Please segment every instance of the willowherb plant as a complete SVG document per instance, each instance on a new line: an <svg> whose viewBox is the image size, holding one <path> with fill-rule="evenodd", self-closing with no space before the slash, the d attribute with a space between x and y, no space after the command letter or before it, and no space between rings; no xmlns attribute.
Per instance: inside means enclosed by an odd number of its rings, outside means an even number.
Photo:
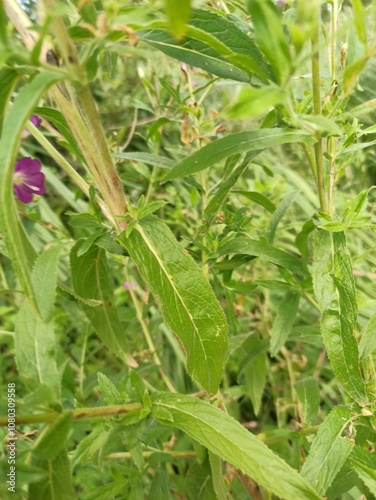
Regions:
<svg viewBox="0 0 376 500"><path fill-rule="evenodd" d="M376 345L373 238L375 225L368 202L372 189L374 96L370 69L374 63L376 6L375 2L238 0L200 3L200 9L188 0L129 4L115 1L86 2L49 0L17 4L16 0L4 0L0 6L0 203L2 310L5 319L0 335L3 358L1 373L8 386L1 401L4 450L0 463L5 479L0 486L0 498L48 499L53 498L270 498L301 499L369 498L376 494L374 409Z"/></svg>

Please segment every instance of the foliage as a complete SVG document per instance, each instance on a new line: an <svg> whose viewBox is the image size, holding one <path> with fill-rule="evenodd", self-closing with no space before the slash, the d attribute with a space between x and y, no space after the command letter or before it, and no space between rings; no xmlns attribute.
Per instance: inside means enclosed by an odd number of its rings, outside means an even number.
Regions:
<svg viewBox="0 0 376 500"><path fill-rule="evenodd" d="M287 0L179 1L120 2L115 0L20 2L9 0L0 3L0 259L1 365L0 434L4 443L1 466L0 498L59 499L213 498L358 499L376 495L375 422L376 305L373 207L375 110L374 87L376 3L357 0ZM41 162L47 193L25 204L17 200L13 185L36 186L42 195ZM38 180L26 172L26 157L38 159ZM13 464L17 480L12 490Z"/></svg>

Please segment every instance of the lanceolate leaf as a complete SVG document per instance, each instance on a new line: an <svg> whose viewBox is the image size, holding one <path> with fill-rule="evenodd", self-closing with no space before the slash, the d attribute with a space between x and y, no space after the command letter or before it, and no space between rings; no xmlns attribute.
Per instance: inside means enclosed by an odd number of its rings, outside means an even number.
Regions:
<svg viewBox="0 0 376 500"><path fill-rule="evenodd" d="M208 204L205 210L204 216L207 224L211 225L215 217L221 208L228 195L228 194L231 189L235 184L239 178L246 170L250 162L250 161L260 152L256 151L252 153L248 153L244 159L231 173L221 184L218 190Z"/></svg>
<svg viewBox="0 0 376 500"><path fill-rule="evenodd" d="M41 73L34 78L31 83L23 88L15 100L7 115L4 125L0 143L0 229L17 277L25 293L35 306L36 302L35 295L30 276L32 264L36 257L35 251L31 245L21 224L17 213L12 186L12 178L21 134L26 123L42 95L51 85L57 81L57 75L50 73Z"/></svg>
<svg viewBox="0 0 376 500"><path fill-rule="evenodd" d="M72 480L71 463L65 450L64 450L52 459L46 460L39 459L35 465L42 469L46 470L47 474L47 478L40 482L36 483L30 485L28 498L31 500L50 500L54 499L67 500L74 500L77 496L73 487Z"/></svg>
<svg viewBox="0 0 376 500"><path fill-rule="evenodd" d="M375 497L376 495L376 455L374 451L369 451L364 449L357 445L355 445L349 460L352 466L355 470L357 474Z"/></svg>
<svg viewBox="0 0 376 500"><path fill-rule="evenodd" d="M140 273L159 304L166 323L179 338L186 352L188 373L208 391L212 393L217 391L222 375L223 367L227 349L227 330L226 319L210 286L195 262L183 249L165 223L152 215L138 222L127 239L124 232L119 236L118 240L128 251L130 255L137 265Z"/></svg>
<svg viewBox="0 0 376 500"><path fill-rule="evenodd" d="M282 144L295 142L312 143L313 139L307 134L303 132L292 130L276 128L272 129L264 129L227 135L226 137L213 141L179 163L167 173L164 180L168 181L198 172L203 170L234 154L260 150Z"/></svg>
<svg viewBox="0 0 376 500"><path fill-rule="evenodd" d="M252 19L252 23L254 27L256 40L263 53L272 66L277 82L281 84L288 75L290 70L291 55L290 55L288 42L278 15L275 5L269 0L249 0L248 4Z"/></svg>
<svg viewBox="0 0 376 500"><path fill-rule="evenodd" d="M113 353L125 358L126 362L131 363L131 357L127 354L127 347L124 329L121 324L119 318L113 299L113 288L111 283L109 269L105 250L94 245L83 255L79 256L80 249L85 244L85 240L80 240L73 248L70 256L72 276L72 281L74 292L80 297L87 300L101 301L97 307L92 307L86 303L80 300L80 305L89 319L98 334L104 343Z"/></svg>
<svg viewBox="0 0 376 500"><path fill-rule="evenodd" d="M342 436L342 433L351 420L353 416L352 412L347 408L338 406L329 414L321 425L312 445L306 461L303 466L301 473L316 489L321 496L325 495L326 491L345 462L350 453L354 443L348 439Z"/></svg>
<svg viewBox="0 0 376 500"><path fill-rule="evenodd" d="M167 411L174 421L162 419L162 423L179 428L212 452L253 478L257 483L279 497L288 500L320 499L315 491L302 476L279 457L234 419L219 409L206 402L187 396L179 394L154 393L152 413L156 410L155 415L156 419L160 414L157 409L162 408Z"/></svg>
<svg viewBox="0 0 376 500"><path fill-rule="evenodd" d="M19 77L19 73L12 68L6 68L1 69L0 74L1 87L0 90L0 134L2 129L3 121L5 113L9 105L9 98L11 94L13 88L17 81Z"/></svg>
<svg viewBox="0 0 376 500"><path fill-rule="evenodd" d="M357 317L357 310L355 288L351 262L346 246L346 241L344 233L331 233L324 231L317 231L314 238L314 255L313 280L316 297L321 309L321 330L325 345L335 374L338 379L350 396L358 402L365 402L365 393L363 381L359 370L358 347L353 334Z"/></svg>
<svg viewBox="0 0 376 500"><path fill-rule="evenodd" d="M308 269L303 261L297 257L261 241L254 240L247 237L239 237L225 244L220 250L220 255L235 254L240 254L251 255L256 257L260 257L270 262L289 270L291 272L303 278L308 278L309 274Z"/></svg>
<svg viewBox="0 0 376 500"><path fill-rule="evenodd" d="M302 409L304 421L306 425L313 425L315 424L318 412L320 400L320 395L318 383L317 379L313 377L306 377L297 381L294 386L296 392Z"/></svg>
<svg viewBox="0 0 376 500"><path fill-rule="evenodd" d="M376 313L370 319L362 333L361 339L359 345L359 353L361 360L376 351Z"/></svg>
<svg viewBox="0 0 376 500"><path fill-rule="evenodd" d="M289 291L286 296L278 308L276 317L274 321L271 333L271 340L270 349L272 355L276 355L283 346L291 331L298 310L300 295Z"/></svg>
<svg viewBox="0 0 376 500"><path fill-rule="evenodd" d="M52 319L57 279L58 262L59 254L61 250L61 246L54 246L42 252L35 262L31 277L35 292L38 307L41 317L44 321L48 321Z"/></svg>
<svg viewBox="0 0 376 500"><path fill-rule="evenodd" d="M231 20L208 11L200 10L193 10L191 19L186 29L186 37L179 43L171 37L166 30L160 29L144 30L138 33L141 39L146 41L168 55L174 58L218 76L238 81L249 82L251 76L254 72L262 81L267 81L269 76L269 68L253 39L236 26ZM241 57L241 63L236 59Z"/></svg>
<svg viewBox="0 0 376 500"><path fill-rule="evenodd" d="M16 317L15 334L15 350L17 367L20 374L30 386L35 387L39 385L47 385L53 388L57 394L59 390L60 382L60 377L57 366L55 356L55 352L57 344L54 332L54 327L52 322L46 323L42 321L29 301L26 299L23 303Z"/></svg>

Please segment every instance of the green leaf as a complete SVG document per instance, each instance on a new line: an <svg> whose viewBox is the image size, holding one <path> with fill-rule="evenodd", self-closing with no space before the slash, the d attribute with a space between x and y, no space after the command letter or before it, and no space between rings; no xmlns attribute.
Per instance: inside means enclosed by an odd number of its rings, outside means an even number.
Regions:
<svg viewBox="0 0 376 500"><path fill-rule="evenodd" d="M59 79L54 73L43 72L37 75L29 84L22 88L9 111L4 124L0 142L0 230L15 272L18 279L26 295L36 307L37 302L31 280L31 267L36 257L36 254L20 222L16 207L12 185L13 171L16 160L20 138L25 125L31 115L39 100L49 87Z"/></svg>
<svg viewBox="0 0 376 500"><path fill-rule="evenodd" d="M274 86L268 86L264 88L253 88L247 87L243 88L239 94L235 103L225 111L225 116L230 119L238 119L254 117L267 112L271 110L271 108L283 103L286 98L286 93L281 88Z"/></svg>
<svg viewBox="0 0 376 500"><path fill-rule="evenodd" d="M227 350L227 330L226 319L210 286L195 262L184 250L179 244L165 223L153 216L149 216L138 223L127 239L124 231L117 240L125 247L136 264L142 277L147 284L158 303L166 323L179 338L186 352L187 358L187 370L191 377L202 385L209 392L217 392L222 375L224 362Z"/></svg>
<svg viewBox="0 0 376 500"><path fill-rule="evenodd" d="M120 394L118 390L108 377L100 372L98 372L97 377L99 389L104 397L106 405L113 405L118 404L121 398Z"/></svg>
<svg viewBox="0 0 376 500"><path fill-rule="evenodd" d="M274 213L276 209L276 206L266 197L260 193L251 191L233 190L232 193L239 194L253 201L263 207L268 211L271 213Z"/></svg>
<svg viewBox="0 0 376 500"><path fill-rule="evenodd" d="M335 233L342 232L347 229L347 227L343 222L337 221L331 221L320 225L320 229L322 229L329 232Z"/></svg>
<svg viewBox="0 0 376 500"><path fill-rule="evenodd" d="M6 68L1 69L0 74L1 87L0 88L0 135L2 130L3 122L6 111L9 105L9 101L12 91L18 80L20 76L18 72L12 68L4 67Z"/></svg>
<svg viewBox="0 0 376 500"><path fill-rule="evenodd" d="M187 396L179 394L153 393L153 409L160 407L168 409L174 420L172 425L180 429L215 454L236 467L256 481L262 487L285 500L292 500L319 499L313 488L292 468L234 419L219 409L206 402Z"/></svg>
<svg viewBox="0 0 376 500"><path fill-rule="evenodd" d="M376 348L376 313L370 319L365 328L362 334L359 344L359 354L361 360L368 356L375 352Z"/></svg>
<svg viewBox="0 0 376 500"><path fill-rule="evenodd" d="M247 237L239 237L225 244L219 251L220 255L235 254L240 254L251 255L256 257L260 257L276 265L286 269L295 274L303 278L308 278L309 274L308 269L304 262L295 256L261 241L254 240Z"/></svg>
<svg viewBox="0 0 376 500"><path fill-rule="evenodd" d="M302 410L305 425L310 426L316 423L317 416L319 408L320 399L320 395L317 378L312 377L306 377L299 380L295 383L294 388L297 394Z"/></svg>
<svg viewBox="0 0 376 500"><path fill-rule="evenodd" d="M189 25L186 29L186 36L180 44L170 37L168 33L161 29L144 30L138 33L141 39L146 41L168 55L193 66L198 67L208 72L221 77L244 82L248 82L253 73L257 74L261 80L267 81L269 74L269 69L254 41L235 24L230 17L226 18L209 11L199 10L193 10Z"/></svg>
<svg viewBox="0 0 376 500"><path fill-rule="evenodd" d="M35 442L33 448L33 453L45 459L52 460L60 453L64 450L66 440L71 428L72 414L67 412L60 416L53 422L45 426Z"/></svg>
<svg viewBox="0 0 376 500"><path fill-rule="evenodd" d="M355 25L357 34L359 39L363 45L367 46L367 32L365 18L365 14L363 6L361 0L351 0L353 7Z"/></svg>
<svg viewBox="0 0 376 500"><path fill-rule="evenodd" d="M179 3L175 0L165 0L165 5L170 25L170 29L176 40L180 40L184 37L189 20L191 8L191 0L179 0Z"/></svg>
<svg viewBox="0 0 376 500"><path fill-rule="evenodd" d="M188 175L199 172L234 154L259 150L287 143L296 142L310 143L314 140L307 134L299 131L274 128L276 129L264 129L227 135L226 137L214 141L180 162L171 170L167 174L164 179L164 182Z"/></svg>
<svg viewBox="0 0 376 500"><path fill-rule="evenodd" d="M79 250L86 241L80 240L73 248L70 255L73 288L75 293L80 297L87 300L101 301L100 305L96 307L92 307L81 301L80 305L105 345L115 354L125 359L127 363L131 363L131 358L127 353L127 345L123 327L120 322L117 310L114 303L113 290L105 250L94 245L84 255L78 256Z"/></svg>
<svg viewBox="0 0 376 500"><path fill-rule="evenodd" d="M204 217L207 224L210 225L212 224L215 217L218 213L227 197L229 192L234 185L244 172L245 172L249 165L249 163L253 158L259 154L259 150L252 153L248 153L244 159L230 174L221 184L217 191L206 207L204 213Z"/></svg>
<svg viewBox="0 0 376 500"><path fill-rule="evenodd" d="M275 235L278 225L281 220L286 214L290 206L295 200L297 196L298 192L291 192L293 193L288 193L282 201L278 206L276 210L273 214L268 230L265 236L268 243L273 244L274 239Z"/></svg>
<svg viewBox="0 0 376 500"><path fill-rule="evenodd" d="M211 469L213 486L216 496L216 500L229 500L229 493L225 485L223 478L222 465L222 461L220 457L210 451L209 452L209 460Z"/></svg>
<svg viewBox="0 0 376 500"><path fill-rule="evenodd" d="M148 392L142 379L138 373L133 370L130 370L129 374L132 387L139 402L143 404L145 395L145 392Z"/></svg>
<svg viewBox="0 0 376 500"><path fill-rule="evenodd" d="M345 407L337 406L331 412L320 426L319 430L314 440L307 458L302 468L301 473L315 488L321 496L324 496L327 490L342 467L350 453L354 443L346 438L342 437L342 433L353 417L352 412Z"/></svg>
<svg viewBox="0 0 376 500"><path fill-rule="evenodd" d="M78 158L80 162L85 165L86 163L84 156L76 141L64 116L59 110L53 108L45 107L39 107L35 110L37 114L48 122L53 124L65 140L66 141L61 141L63 146L74 155Z"/></svg>
<svg viewBox="0 0 376 500"><path fill-rule="evenodd" d="M82 439L80 441L73 453L72 461L73 465L76 465L90 460L104 447L106 443L109 438L110 432L104 424L95 426L91 433L87 435Z"/></svg>
<svg viewBox="0 0 376 500"><path fill-rule="evenodd" d="M375 453L366 450L357 445L355 445L350 457L349 461L359 477L364 483L373 495L376 496L376 458Z"/></svg>
<svg viewBox="0 0 376 500"><path fill-rule="evenodd" d="M31 484L29 488L28 500L49 500L53 499L66 500L75 500L77 496L73 488L71 467L69 459L66 452L64 451L51 460L38 461L37 465L47 471L47 478L40 482Z"/></svg>
<svg viewBox="0 0 376 500"><path fill-rule="evenodd" d="M30 302L26 299L23 303L16 317L15 334L15 350L17 367L20 375L31 385L35 387L43 384L51 387L58 395L60 384L60 377L55 358L55 352L57 345L52 322L46 323L42 321Z"/></svg>
<svg viewBox="0 0 376 500"><path fill-rule="evenodd" d="M252 22L255 33L255 37L260 48L271 65L274 71L275 79L278 83L282 83L290 73L290 68L291 58L288 41L286 37L278 10L270 0L248 0L248 8L252 18Z"/></svg>
<svg viewBox="0 0 376 500"><path fill-rule="evenodd" d="M165 31L160 29L154 29L150 31L142 31L137 33L140 38L167 55L173 58L195 67L199 67L207 72L220 77L237 81L246 82L250 82L250 76L244 71L238 68L205 43L196 40L190 37L185 37L184 41L177 45L175 40Z"/></svg>
<svg viewBox="0 0 376 500"><path fill-rule="evenodd" d="M168 204L168 202L161 200L159 201L153 201L144 206L138 210L137 215L137 219L141 219L144 218L149 215L158 210L167 204Z"/></svg>
<svg viewBox="0 0 376 500"><path fill-rule="evenodd" d="M169 477L165 469L165 466L161 464L156 471L151 484L148 500L171 500L171 496L169 490Z"/></svg>
<svg viewBox="0 0 376 500"><path fill-rule="evenodd" d="M334 373L349 395L359 403L364 402L366 398L363 381L360 373L357 343L353 334L357 318L357 307L355 289L351 260L346 247L346 241L344 233L330 233L318 230L314 237L314 263L312 272L315 294L321 310L321 330L323 338Z"/></svg>
<svg viewBox="0 0 376 500"><path fill-rule="evenodd" d="M298 311L300 295L292 292L288 292L277 310L276 318L275 318L271 332L271 341L270 348L271 354L275 356L280 350L284 344L290 333Z"/></svg>
<svg viewBox="0 0 376 500"><path fill-rule="evenodd" d="M266 382L267 360L267 356L265 351L263 342L259 338L257 334L252 334L243 342L242 349L247 357L248 361L245 365L242 361L240 372L240 375L245 375L245 383L247 390L247 394L251 400L255 414L258 415L261 408L262 397L265 387Z"/></svg>
<svg viewBox="0 0 376 500"><path fill-rule="evenodd" d="M54 312L54 304L57 281L58 263L59 255L62 248L61 245L57 245L42 251L35 262L32 272L31 279L33 287L35 291L35 296L40 314L43 321L47 322L51 320Z"/></svg>
<svg viewBox="0 0 376 500"><path fill-rule="evenodd" d="M157 155L146 153L134 152L129 153L119 153L112 155L116 158L120 158L147 164L162 168L171 169L175 165L174 161L168 158Z"/></svg>

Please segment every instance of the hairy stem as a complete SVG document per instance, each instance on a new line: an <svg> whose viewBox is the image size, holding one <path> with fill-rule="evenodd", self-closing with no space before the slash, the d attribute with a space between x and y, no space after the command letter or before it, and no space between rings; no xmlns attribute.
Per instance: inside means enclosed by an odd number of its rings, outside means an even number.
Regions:
<svg viewBox="0 0 376 500"><path fill-rule="evenodd" d="M131 403L131 404L86 408L63 412L66 414L71 413L73 420L81 420L94 418L107 417L121 415L137 410L141 409L142 405L139 403ZM50 412L16 416L16 425L47 423L52 422L61 416L62 413L50 411ZM0 418L0 427L8 426L8 417L6 416Z"/></svg>
<svg viewBox="0 0 376 500"><path fill-rule="evenodd" d="M321 115L321 96L320 92L321 88L320 63L319 45L320 13L319 6L317 9L317 22L314 33L312 37L312 81L313 103L313 111L315 115ZM319 196L321 210L326 213L327 211L327 205L325 189L324 170L323 143L322 138L320 137L314 147L315 152L317 179L317 185Z"/></svg>

